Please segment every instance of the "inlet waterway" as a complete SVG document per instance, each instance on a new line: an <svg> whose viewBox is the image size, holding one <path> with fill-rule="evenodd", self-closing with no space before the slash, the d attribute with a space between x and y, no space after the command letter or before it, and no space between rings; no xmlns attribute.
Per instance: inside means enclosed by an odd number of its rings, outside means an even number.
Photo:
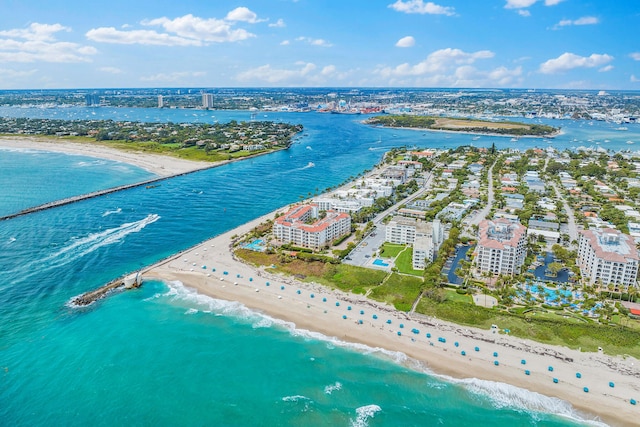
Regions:
<svg viewBox="0 0 640 427"><path fill-rule="evenodd" d="M590 145L589 139L607 139L612 150L628 149L627 140L634 137L640 144L640 128L632 124L623 136L604 123L554 122L566 131L551 144L538 139L520 139L516 145L507 138L483 136L474 142L469 135L374 128L361 125L362 117L304 113L261 113L259 119L302 123L305 128L299 140L287 150L167 180L155 188L138 187L0 222L0 418L5 425L109 425L120 424L143 425L209 424L226 425L423 425L426 419L446 425L464 425L483 420L492 425L574 425L574 421L547 412L576 416L568 405L501 384L474 383L461 386L424 373L424 367L404 365L402 355L364 352L314 335L250 311L233 302L218 301L193 294L179 284L147 283L143 288L115 296L81 311L65 305L72 297L266 213L339 184L373 166L391 146L447 148L465 145L529 148L533 147ZM0 214L21 210L17 189L28 198L27 206L150 178L149 174L134 167L95 159L42 152L0 150L0 164L11 165L11 173L0 173ZM19 109L1 107L0 115L71 119L101 118L118 120L207 122L252 119L249 112L99 108Z"/></svg>

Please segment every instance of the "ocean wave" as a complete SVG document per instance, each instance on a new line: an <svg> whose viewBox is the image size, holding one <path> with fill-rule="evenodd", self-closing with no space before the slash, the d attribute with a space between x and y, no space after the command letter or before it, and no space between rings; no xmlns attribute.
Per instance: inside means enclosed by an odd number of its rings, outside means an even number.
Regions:
<svg viewBox="0 0 640 427"><path fill-rule="evenodd" d="M199 310L193 308L189 308L185 313L185 315L190 315L195 314L199 312Z"/></svg>
<svg viewBox="0 0 640 427"><path fill-rule="evenodd" d="M71 238L67 244L56 252L49 255L41 259L34 260L20 268L21 279L26 279L46 271L60 268L81 258L93 252L102 247L121 242L127 235L139 232L148 225L157 221L161 217L156 214L151 214L146 217L138 221L123 224L117 227L109 229L96 233L92 233L82 237L77 237Z"/></svg>
<svg viewBox="0 0 640 427"><path fill-rule="evenodd" d="M282 401L289 402L307 401L311 400L308 397L300 395L294 395L292 396L286 396L282 398Z"/></svg>
<svg viewBox="0 0 640 427"><path fill-rule="evenodd" d="M324 393L330 395L335 391L338 391L342 389L342 385L340 382L336 381L334 384L325 386L324 389Z"/></svg>
<svg viewBox="0 0 640 427"><path fill-rule="evenodd" d="M122 209L120 208L118 208L114 210L109 210L105 211L102 215L102 217L104 217L115 214L118 214L122 212Z"/></svg>
<svg viewBox="0 0 640 427"><path fill-rule="evenodd" d="M548 396L509 384L472 378L462 379L447 378L447 381L459 384L463 386L472 393L483 396L488 397L494 406L498 409L509 408L521 412L527 412L535 420L537 420L537 414L544 413L552 414L583 423L587 423L591 425L605 427L608 425L598 420L590 420L585 418L568 402L558 398Z"/></svg>
<svg viewBox="0 0 640 427"><path fill-rule="evenodd" d="M366 427L369 425L368 422L369 419L375 417L376 413L381 412L381 407L374 404L363 406L356 409L356 414L357 416L355 420L351 420L351 426L356 427Z"/></svg>

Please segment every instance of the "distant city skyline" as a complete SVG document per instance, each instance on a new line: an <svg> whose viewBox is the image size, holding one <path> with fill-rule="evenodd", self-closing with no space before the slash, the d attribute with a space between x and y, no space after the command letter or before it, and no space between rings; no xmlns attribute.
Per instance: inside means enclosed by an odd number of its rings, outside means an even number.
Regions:
<svg viewBox="0 0 640 427"><path fill-rule="evenodd" d="M108 2L5 0L0 18L0 89L93 88L122 87L403 87L640 90L640 49L635 32L640 16L638 0L481 0L346 0L245 0L241 2L205 2L197 0L166 2L112 0Z"/></svg>

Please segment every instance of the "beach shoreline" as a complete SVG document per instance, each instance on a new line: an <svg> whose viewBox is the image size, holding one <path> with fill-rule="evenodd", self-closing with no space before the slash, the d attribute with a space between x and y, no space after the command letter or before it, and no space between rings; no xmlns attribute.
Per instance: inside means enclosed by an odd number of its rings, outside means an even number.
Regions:
<svg viewBox="0 0 640 427"><path fill-rule="evenodd" d="M509 384L568 402L588 419L597 416L611 425L630 425L640 412L640 407L631 405L630 400L640 397L640 362L633 358L626 359L547 345L416 315L410 316L393 308L357 295L329 289L321 285L300 282L292 278L273 274L268 268L251 266L235 258L231 250L232 236L244 234L286 208L281 208L161 261L143 270L143 277L168 282L179 281L187 287L214 298L239 302L251 309L294 324L296 328L317 332L344 342L362 344L374 349L378 348L401 353L425 366L436 374L460 380L477 379ZM153 167L159 173L181 173L212 167L212 163L190 161L146 153L130 153L102 146L36 138L14 141L9 137L0 137L0 147L12 149L31 149L97 157L129 163L147 169ZM412 329L420 330L418 334L411 333ZM582 387L590 388L587 394Z"/></svg>
<svg viewBox="0 0 640 427"><path fill-rule="evenodd" d="M587 420L598 419L614 426L631 425L640 412L640 407L629 404L640 395L640 362L633 358L614 357L596 353L588 353L459 325L420 315L410 315L360 295L350 294L313 283L300 282L294 278L272 273L269 268L251 266L237 259L232 252L232 236L241 236L285 208L281 208L211 239L144 269L143 277L169 283L177 281L199 293L218 299L240 302L250 309L293 324L298 329L311 331L346 342L363 344L371 348L399 352L425 366L435 374L464 382L476 379L508 384L568 402ZM545 406L537 409L553 413L553 409Z"/></svg>
<svg viewBox="0 0 640 427"><path fill-rule="evenodd" d="M96 143L81 143L64 139L30 136L21 137L15 136L0 136L0 148L23 150L27 149L62 153L70 155L79 155L98 158L130 164L141 168L160 177L166 177L195 171L226 163L228 161L216 162L207 162L187 160L160 154L120 150Z"/></svg>

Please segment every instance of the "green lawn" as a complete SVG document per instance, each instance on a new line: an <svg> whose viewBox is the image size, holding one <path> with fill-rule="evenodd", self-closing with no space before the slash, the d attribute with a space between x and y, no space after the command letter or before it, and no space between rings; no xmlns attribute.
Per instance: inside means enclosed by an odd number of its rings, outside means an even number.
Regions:
<svg viewBox="0 0 640 427"><path fill-rule="evenodd" d="M465 294L459 294L454 290L446 290L446 301L458 302L462 303L473 304L473 299L471 295Z"/></svg>
<svg viewBox="0 0 640 427"><path fill-rule="evenodd" d="M401 273L413 275L422 277L425 271L421 270L414 270L412 260L413 249L411 247L407 247L403 252L399 254L395 261L395 265Z"/></svg>
<svg viewBox="0 0 640 427"><path fill-rule="evenodd" d="M380 256L387 258L395 258L401 251L405 249L406 245L393 244L393 243L386 242L381 246Z"/></svg>

